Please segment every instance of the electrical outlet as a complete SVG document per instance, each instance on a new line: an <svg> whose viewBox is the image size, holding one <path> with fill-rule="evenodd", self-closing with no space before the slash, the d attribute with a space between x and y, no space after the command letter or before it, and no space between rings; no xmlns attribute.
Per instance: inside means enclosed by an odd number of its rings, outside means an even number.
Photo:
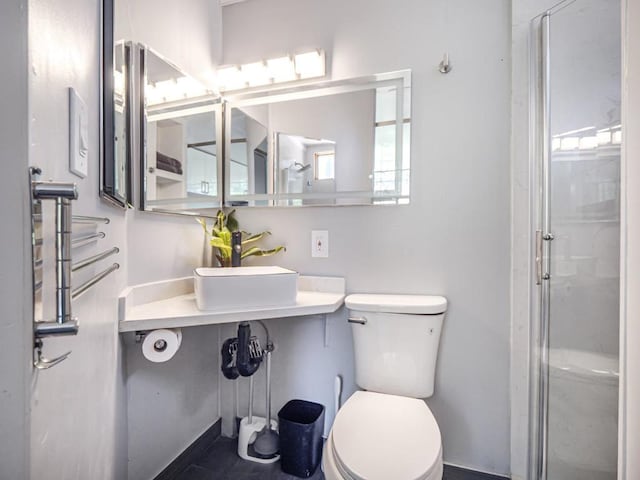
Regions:
<svg viewBox="0 0 640 480"><path fill-rule="evenodd" d="M311 231L311 256L317 258L329 258L329 232L325 230L321 231Z"/></svg>

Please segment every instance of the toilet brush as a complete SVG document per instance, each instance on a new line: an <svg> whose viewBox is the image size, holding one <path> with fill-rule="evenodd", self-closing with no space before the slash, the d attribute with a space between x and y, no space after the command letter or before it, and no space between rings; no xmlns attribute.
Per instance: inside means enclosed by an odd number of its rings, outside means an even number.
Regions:
<svg viewBox="0 0 640 480"><path fill-rule="evenodd" d="M279 438L277 432L271 428L271 380L270 376L271 372L271 353L273 349L273 344L268 343L266 357L266 423L264 428L259 432L253 445L254 451L263 457L273 457L279 452Z"/></svg>
<svg viewBox="0 0 640 480"><path fill-rule="evenodd" d="M248 422L249 424L253 424L253 404L254 384L254 380L253 376L250 377L249 394L248 416Z"/></svg>

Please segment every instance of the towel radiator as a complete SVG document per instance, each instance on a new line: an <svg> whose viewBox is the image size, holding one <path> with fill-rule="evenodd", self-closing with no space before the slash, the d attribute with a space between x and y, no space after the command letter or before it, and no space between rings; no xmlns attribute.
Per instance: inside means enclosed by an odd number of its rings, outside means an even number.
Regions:
<svg viewBox="0 0 640 480"><path fill-rule="evenodd" d="M119 252L116 247L72 264L71 251L72 246L81 246L105 237L103 232L72 239L72 223L109 223L109 219L100 217L72 216L72 201L78 198L77 186L72 183L46 182L38 181L38 176L42 173L38 167L30 167L29 176L31 199L32 261L33 275L33 311L34 345L34 366L39 369L47 369L58 364L67 358L71 351L52 359L48 359L43 356L43 338L54 336L77 335L79 328L78 320L72 316L72 301L108 275L120 267L117 263L99 273L83 284L72 290L71 271L77 271ZM42 201L55 201L55 318L51 320L43 320L43 281L44 259L43 220Z"/></svg>

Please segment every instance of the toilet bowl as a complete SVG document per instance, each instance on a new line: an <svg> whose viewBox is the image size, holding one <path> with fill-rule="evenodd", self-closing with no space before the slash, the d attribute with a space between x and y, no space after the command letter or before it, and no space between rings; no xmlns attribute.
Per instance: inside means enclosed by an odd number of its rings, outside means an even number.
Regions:
<svg viewBox="0 0 640 480"><path fill-rule="evenodd" d="M424 401L418 399L386 394L359 391L349 398L337 415L323 451L323 468L326 480L442 480L443 469L440 431L435 419Z"/></svg>
<svg viewBox="0 0 640 480"><path fill-rule="evenodd" d="M322 464L326 480L441 480L443 473L441 433L434 417L423 399L433 395L437 353L447 301L444 297L420 295L354 294L345 299L352 328L355 359L355 377L357 385L365 391L355 392L338 412L324 447Z"/></svg>

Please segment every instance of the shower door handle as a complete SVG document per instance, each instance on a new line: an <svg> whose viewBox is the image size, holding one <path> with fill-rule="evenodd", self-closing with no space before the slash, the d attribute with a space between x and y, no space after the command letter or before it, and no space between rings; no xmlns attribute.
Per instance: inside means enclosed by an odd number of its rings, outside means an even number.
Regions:
<svg viewBox="0 0 640 480"><path fill-rule="evenodd" d="M535 267L536 281L536 285L541 285L543 279L542 268L543 246L543 236L541 230L537 230L535 236Z"/></svg>

